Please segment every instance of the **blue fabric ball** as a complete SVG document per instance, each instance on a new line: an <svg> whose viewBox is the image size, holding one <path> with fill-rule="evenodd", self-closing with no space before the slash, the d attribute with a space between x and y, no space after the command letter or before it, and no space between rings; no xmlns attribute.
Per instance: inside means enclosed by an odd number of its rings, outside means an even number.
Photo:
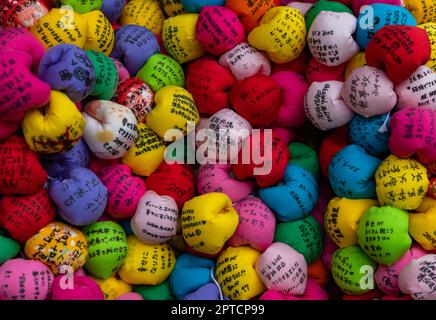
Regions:
<svg viewBox="0 0 436 320"><path fill-rule="evenodd" d="M282 182L274 186L262 189L259 190L259 196L275 213L278 219L282 221L294 221L305 217L313 210L316 204L318 196L318 190L317 181L309 171L299 166L291 164L288 164Z"/></svg>
<svg viewBox="0 0 436 320"><path fill-rule="evenodd" d="M181 0L181 2L184 7L186 12L191 13L199 13L204 6L224 6L225 2L225 0Z"/></svg>
<svg viewBox="0 0 436 320"><path fill-rule="evenodd" d="M404 7L384 4L371 4L362 9L357 19L356 40L362 49L366 49L370 41L376 32L386 25L397 25L416 26L417 24L416 20L412 14Z"/></svg>
<svg viewBox="0 0 436 320"><path fill-rule="evenodd" d="M170 287L172 292L177 299L181 299L200 288L206 284L213 282L212 275L211 275L215 265L213 260L186 253L178 257L176 261L176 264L169 278Z"/></svg>
<svg viewBox="0 0 436 320"><path fill-rule="evenodd" d="M356 114L353 118L349 125L349 136L352 143L360 146L366 150L371 155L378 157L382 156L389 152L389 141L390 131L389 127L390 117L390 113L380 115L368 118Z"/></svg>
<svg viewBox="0 0 436 320"><path fill-rule="evenodd" d="M366 153L365 149L355 144L351 144L339 151L332 159L329 165L329 176L330 184L336 196L352 199L376 199L376 191L374 177L375 172L380 164L381 160Z"/></svg>

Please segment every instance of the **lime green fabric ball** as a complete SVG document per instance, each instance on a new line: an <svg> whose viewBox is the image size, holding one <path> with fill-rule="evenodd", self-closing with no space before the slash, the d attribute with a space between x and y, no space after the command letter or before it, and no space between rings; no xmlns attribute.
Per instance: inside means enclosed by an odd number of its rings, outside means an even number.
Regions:
<svg viewBox="0 0 436 320"><path fill-rule="evenodd" d="M62 5L66 5L71 6L74 11L80 14L82 14L95 10L99 10L103 4L103 0L61 0Z"/></svg>
<svg viewBox="0 0 436 320"><path fill-rule="evenodd" d="M341 290L346 293L352 295L361 295L371 291L374 287L374 276L377 266L377 262L368 257L358 245L336 250L332 258L332 267L331 271L334 280Z"/></svg>
<svg viewBox="0 0 436 320"><path fill-rule="evenodd" d="M386 206L384 207L373 207L367 210L361 218L359 223L358 232L358 240L360 245L367 255L379 263L390 266L399 260L411 248L412 240L408 233L409 223L409 214L402 210L394 207Z"/></svg>
<svg viewBox="0 0 436 320"><path fill-rule="evenodd" d="M138 72L136 76L140 78L155 92L165 86L170 86L172 85L181 87L185 87L185 77L184 72L180 64L174 59L169 56L161 54L154 54L148 59L146 63Z"/></svg>
<svg viewBox="0 0 436 320"><path fill-rule="evenodd" d="M126 235L122 227L116 223L111 221L95 222L82 230L88 240L88 259L85 265L85 269L98 278L105 279L110 277L115 274L122 265L127 254L127 240Z"/></svg>

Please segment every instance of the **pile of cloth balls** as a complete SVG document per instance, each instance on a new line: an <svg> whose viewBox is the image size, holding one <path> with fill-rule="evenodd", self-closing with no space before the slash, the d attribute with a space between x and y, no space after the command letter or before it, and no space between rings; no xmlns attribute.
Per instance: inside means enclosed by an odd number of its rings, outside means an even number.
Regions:
<svg viewBox="0 0 436 320"><path fill-rule="evenodd" d="M307 0L299 2L268 0L4 0L0 12L0 300L143 300L353 300L436 299L436 0Z"/></svg>

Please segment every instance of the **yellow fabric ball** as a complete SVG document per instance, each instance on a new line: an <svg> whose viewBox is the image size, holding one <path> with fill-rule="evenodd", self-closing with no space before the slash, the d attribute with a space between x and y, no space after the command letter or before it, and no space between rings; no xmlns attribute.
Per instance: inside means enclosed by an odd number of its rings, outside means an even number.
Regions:
<svg viewBox="0 0 436 320"><path fill-rule="evenodd" d="M182 228L183 236L187 244L196 251L208 254L215 254L219 252L226 242L233 234L238 226L239 220L238 214L233 207L231 199L225 193L212 192L195 197L184 204L181 218L182 220Z"/></svg>
<svg viewBox="0 0 436 320"><path fill-rule="evenodd" d="M26 112L22 123L22 127L25 139L30 148L36 152L47 153L55 153L67 151L77 144L83 133L85 126L85 121L82 115L73 102L62 92L52 90L49 103L45 108L35 108Z"/></svg>
<svg viewBox="0 0 436 320"><path fill-rule="evenodd" d="M418 24L429 22L436 22L436 13L434 0L403 0L405 6L408 11L410 11L415 18Z"/></svg>
<svg viewBox="0 0 436 320"><path fill-rule="evenodd" d="M29 259L37 260L43 263L49 267L55 275L68 273L68 269L61 270L66 266L70 266L75 271L83 266L86 262L88 254L88 244L85 236L81 231L66 224L59 222L53 222L44 227L35 235L26 241L24 248L25 256Z"/></svg>
<svg viewBox="0 0 436 320"><path fill-rule="evenodd" d="M98 10L95 10L88 13L82 15L83 18L87 20L88 26L88 31L85 43L83 49L88 50L94 50L102 53L108 57L112 51L114 44L114 31L110 22L102 12Z"/></svg>
<svg viewBox="0 0 436 320"><path fill-rule="evenodd" d="M138 137L135 143L122 158L122 162L128 166L129 166L133 173L142 176L148 176L155 171L164 160L165 151L166 147L164 142L155 132L150 129L143 123L138 123Z"/></svg>
<svg viewBox="0 0 436 320"><path fill-rule="evenodd" d="M130 0L124 8L120 18L120 24L125 25L131 24L145 27L151 31L155 34L161 34L162 26L165 19L165 15L158 0Z"/></svg>
<svg viewBox="0 0 436 320"><path fill-rule="evenodd" d="M417 161L412 159L402 159L390 154L379 166L375 174L377 196L381 206L391 206L405 210L414 210L420 206L424 198L429 185L426 168Z"/></svg>
<svg viewBox="0 0 436 320"><path fill-rule="evenodd" d="M289 62L297 58L302 52L306 44L306 26L304 16L296 9L284 6L279 6L268 10L261 20L260 25L251 31L248 36L248 43L257 49L266 51L269 57L273 62L281 64Z"/></svg>
<svg viewBox="0 0 436 320"><path fill-rule="evenodd" d="M326 209L324 221L326 232L331 239L338 247L343 248L358 244L357 230L360 219L365 212L370 208L379 205L377 201L370 199L351 199L334 197L336 198L331 199Z"/></svg>
<svg viewBox="0 0 436 320"><path fill-rule="evenodd" d="M92 277L97 283L102 291L106 300L114 300L118 297L124 294L128 293L132 291L132 286L119 279L115 277L110 277L106 279L101 279L93 277Z"/></svg>
<svg viewBox="0 0 436 320"><path fill-rule="evenodd" d="M426 65L431 69L436 72L436 23L431 22L423 24L417 26L422 29L423 29L427 32L431 45L431 55L430 59L427 63Z"/></svg>
<svg viewBox="0 0 436 320"><path fill-rule="evenodd" d="M255 270L255 264L261 253L253 248L246 246L242 246L240 247L229 247L221 253L217 260L217 266L215 272L215 276L225 296L232 300L249 300L263 293L266 289L262 281L257 274Z"/></svg>
<svg viewBox="0 0 436 320"><path fill-rule="evenodd" d="M172 248L167 243L150 245L142 243L134 236L129 236L127 240L128 250L124 263L118 272L118 274L122 280L129 284L136 285L157 285L163 282L170 274L175 266L176 258Z"/></svg>
<svg viewBox="0 0 436 320"><path fill-rule="evenodd" d="M175 86L166 86L157 91L154 98L155 106L147 117L146 122L147 126L155 132L161 137L168 141L171 137L165 138L166 133L172 136L173 132L167 131L171 129L179 130L179 133L187 134L187 130L188 122L192 122L196 124L199 122L199 113L192 96L188 91L183 88Z"/></svg>
<svg viewBox="0 0 436 320"><path fill-rule="evenodd" d="M72 10L61 8L62 9L53 8L49 13L41 18L30 30L42 43L47 49L61 43L73 44L81 48L83 48L87 38L88 28L87 20L80 15Z"/></svg>
<svg viewBox="0 0 436 320"><path fill-rule="evenodd" d="M186 12L181 1L182 0L162 0L162 5L165 12L169 17L175 16L186 13Z"/></svg>
<svg viewBox="0 0 436 320"><path fill-rule="evenodd" d="M416 211L418 212L409 214L409 232L413 239L417 242L426 250L436 250L436 200L426 197L420 207Z"/></svg>
<svg viewBox="0 0 436 320"><path fill-rule="evenodd" d="M164 21L162 32L162 40L166 49L171 56L180 63L185 63L203 56L205 52L203 48L196 38L196 25L199 14L184 14L169 18Z"/></svg>
<svg viewBox="0 0 436 320"><path fill-rule="evenodd" d="M356 69L364 66L367 65L366 59L365 56L365 52L359 52L349 61L347 62L345 71L344 76L346 80L350 74Z"/></svg>

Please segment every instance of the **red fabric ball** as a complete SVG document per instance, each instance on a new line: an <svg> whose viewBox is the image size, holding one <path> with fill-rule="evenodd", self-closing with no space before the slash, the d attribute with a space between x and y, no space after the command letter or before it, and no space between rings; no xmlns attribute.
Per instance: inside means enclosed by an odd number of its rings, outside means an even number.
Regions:
<svg viewBox="0 0 436 320"><path fill-rule="evenodd" d="M342 127L337 129L330 135L326 137L323 141L319 150L319 159L321 170L324 176L328 178L328 170L329 164L334 155L338 152L343 148L351 143L349 139L348 132L348 127Z"/></svg>
<svg viewBox="0 0 436 320"><path fill-rule="evenodd" d="M182 209L185 202L194 197L195 193L195 177L190 166L186 164L180 164L178 163L170 164L163 162L156 171L151 174L146 180L146 184L147 190L152 190L161 195L166 195L172 197L176 202L179 208Z"/></svg>
<svg viewBox="0 0 436 320"><path fill-rule="evenodd" d="M279 110L281 99L281 92L280 87L277 82L270 77L262 74L258 74L240 81L231 89L230 96L231 103L236 112L238 113L256 127L268 127L276 118Z"/></svg>
<svg viewBox="0 0 436 320"><path fill-rule="evenodd" d="M40 164L38 154L31 150L23 138L15 135L0 143L0 194L8 195L17 194L32 194L39 191L47 181L47 173Z"/></svg>
<svg viewBox="0 0 436 320"><path fill-rule="evenodd" d="M420 66L426 64L430 58L431 54L431 46L429 38L425 30L417 27L396 25L385 26L375 33L368 46L365 53L367 64L374 67L385 70L390 80L397 83L407 80L412 73Z"/></svg>
<svg viewBox="0 0 436 320"><path fill-rule="evenodd" d="M306 70L306 79L309 84L313 82L320 82L336 80L337 81L344 81L344 72L347 64L343 64L336 66L329 66L319 63L316 59L312 58L309 63Z"/></svg>
<svg viewBox="0 0 436 320"><path fill-rule="evenodd" d="M49 223L53 221L56 215L56 208L50 199L47 190L43 188L36 193L31 195L17 196L5 196L0 201L0 223L1 227L8 231L12 238L21 243L25 242Z"/></svg>
<svg viewBox="0 0 436 320"><path fill-rule="evenodd" d="M250 137L246 139L238 155L238 159L237 163L232 165L232 169L235 175L239 179L245 179L250 177L254 178L259 187L263 188L271 186L276 184L283 178L286 168L291 156L287 145L280 135L271 130L272 135L267 134L263 131L255 131ZM257 168L256 171L261 171L256 173L254 168ZM265 169L259 169L263 167Z"/></svg>
<svg viewBox="0 0 436 320"><path fill-rule="evenodd" d="M214 59L208 56L196 60L189 64L186 73L186 89L192 94L199 112L206 114L213 114L226 107L229 105L229 97L228 93L236 82L236 80L230 70L222 66Z"/></svg>
<svg viewBox="0 0 436 320"><path fill-rule="evenodd" d="M121 163L121 159L120 158L116 159L105 159L93 158L90 162L88 168L92 171L97 175L99 175L100 171L101 170L112 165L119 164Z"/></svg>

